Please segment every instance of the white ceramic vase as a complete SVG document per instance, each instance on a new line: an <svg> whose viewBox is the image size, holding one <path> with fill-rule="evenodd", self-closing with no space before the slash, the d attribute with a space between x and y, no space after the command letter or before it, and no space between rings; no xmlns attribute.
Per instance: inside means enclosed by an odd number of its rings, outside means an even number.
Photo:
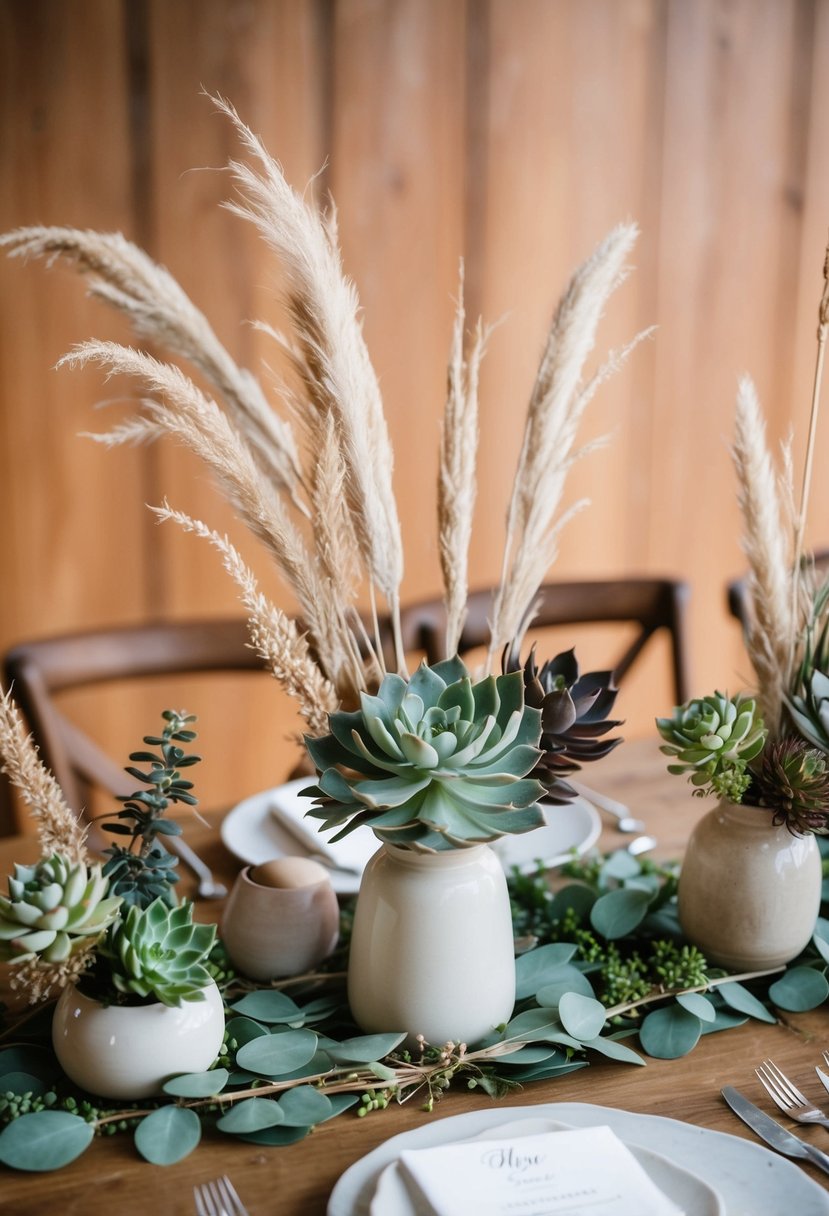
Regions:
<svg viewBox="0 0 829 1216"><path fill-rule="evenodd" d="M471 1044L511 1017L515 999L515 971L512 923L505 874L497 856L486 844L428 854L386 845L373 856L364 872L356 907L348 970L349 1005L356 1022L366 1032L407 1031L410 1045L421 1034L433 1045L455 1040Z"/></svg>
<svg viewBox="0 0 829 1216"><path fill-rule="evenodd" d="M75 986L65 989L57 1002L52 1023L53 1044L58 1060L67 1076L80 1087L97 1096L120 1099L139 1099L160 1093L164 1082L175 1074L205 1071L218 1056L224 1034L224 1012L222 999L216 984L212 982L204 990L204 1000L182 1002L181 1006L167 1006L160 1002L147 1005L106 1006L84 995Z"/></svg>
<svg viewBox="0 0 829 1216"><path fill-rule="evenodd" d="M722 801L701 819L692 832L681 869L678 893L679 920L684 933L712 963L743 972L780 966L797 956L811 938L820 905L822 873L819 851L813 835L793 836L784 825L774 826L772 810Z"/></svg>

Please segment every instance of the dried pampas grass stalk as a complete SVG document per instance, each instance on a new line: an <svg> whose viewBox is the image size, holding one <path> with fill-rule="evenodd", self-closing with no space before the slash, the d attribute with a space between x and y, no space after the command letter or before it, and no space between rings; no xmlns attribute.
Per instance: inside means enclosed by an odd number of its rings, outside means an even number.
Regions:
<svg viewBox="0 0 829 1216"><path fill-rule="evenodd" d="M98 938L85 940L67 959L60 962L50 963L36 957L10 966L8 971L10 988L13 992L25 995L29 1005L36 1005L47 1000L56 993L77 982L95 961Z"/></svg>
<svg viewBox="0 0 829 1216"><path fill-rule="evenodd" d="M270 602L259 590L255 577L231 542L202 522L172 508L166 503L153 510L160 522L173 521L183 529L209 541L221 554L225 568L240 588L240 599L249 615L249 627L252 645L285 690L299 702L300 711L314 734L322 734L327 730L327 715L337 707L337 694L333 686L323 675L311 657L307 640L300 632L295 622Z"/></svg>
<svg viewBox="0 0 829 1216"><path fill-rule="evenodd" d="M756 676L758 701L765 723L773 739L779 731L784 697L789 688L792 660L792 639L798 631L790 595L790 560L788 534L783 522L791 496L791 486L780 493L766 442L765 427L755 387L750 378L745 376L739 381L736 410L736 431L732 454L738 481L738 499L743 519L743 548L749 563L748 586L752 609L745 629L746 647Z"/></svg>
<svg viewBox="0 0 829 1216"><path fill-rule="evenodd" d="M469 353L464 358L464 334L463 267L461 279L448 372L448 390L441 435L438 493L439 550L447 618L445 652L448 657L456 652L465 620L468 594L468 560L476 490L475 476L478 441L478 387L480 366L488 336L479 319Z"/></svg>
<svg viewBox="0 0 829 1216"><path fill-rule="evenodd" d="M279 166L226 100L213 97L214 105L231 120L242 142L258 168L234 160L229 164L239 191L239 199L226 204L229 210L255 225L264 239L280 258L287 278L287 301L302 358L299 367L309 405L322 414L334 414L345 469L347 498L355 523L355 532L372 589L377 589L390 607L398 665L405 670L399 626L399 598L403 567L403 550L392 483L393 458L377 380L364 343L355 288L343 273L333 218L328 224L289 186ZM376 649L381 649L378 628Z"/></svg>
<svg viewBox="0 0 829 1216"><path fill-rule="evenodd" d="M41 761L31 736L27 734L19 711L13 700L12 691L0 693L0 756L2 760L2 770L22 796L36 825L43 853L48 856L58 852L73 861L86 861L85 829L68 804L55 778Z"/></svg>
<svg viewBox="0 0 829 1216"><path fill-rule="evenodd" d="M66 260L90 281L90 294L115 307L129 318L137 335L155 342L174 355L188 360L222 396L240 429L246 434L261 470L289 493L302 512L307 510L299 495L301 472L295 441L290 426L273 412L256 378L247 370L239 367L218 339L204 314L199 311L170 273L122 235L61 227L26 227L0 236L0 248L5 248L10 256L32 256ZM151 430L147 430L144 438L152 438Z"/></svg>
<svg viewBox="0 0 829 1216"><path fill-rule="evenodd" d="M626 276L626 259L639 233L635 224L622 224L613 229L586 262L574 274L556 310L528 408L524 436L507 517L507 531L501 579L493 607L488 662L508 644L518 647L530 618L536 594L553 559L563 520L556 521L566 477L574 459L573 444L584 410L599 384L623 361L625 351L614 357L586 386L580 389L583 365L594 345L596 329L607 301Z"/></svg>

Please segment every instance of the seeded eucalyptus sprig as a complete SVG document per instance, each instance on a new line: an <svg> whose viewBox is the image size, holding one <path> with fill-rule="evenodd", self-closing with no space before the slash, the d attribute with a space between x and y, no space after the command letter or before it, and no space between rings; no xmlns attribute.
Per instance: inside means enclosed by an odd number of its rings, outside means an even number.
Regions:
<svg viewBox="0 0 829 1216"><path fill-rule="evenodd" d="M181 825L163 817L170 804L181 803L195 807L198 800L192 793L193 783L183 778L178 771L200 762L201 756L186 753L180 745L192 742L197 734L187 726L196 720L194 716L166 709L162 714L165 725L161 734L144 736L143 742L158 751L139 750L130 754L132 764L124 770L146 787L117 799L124 804L114 820L102 824L103 830L116 835L129 837L129 843L114 845L103 852L109 858L102 873L110 879L110 894L122 896L125 905L146 908L158 897L170 907L177 903L172 887L178 878L175 868L178 860L164 848L158 837L181 835ZM134 764L149 764L149 769L137 768Z"/></svg>

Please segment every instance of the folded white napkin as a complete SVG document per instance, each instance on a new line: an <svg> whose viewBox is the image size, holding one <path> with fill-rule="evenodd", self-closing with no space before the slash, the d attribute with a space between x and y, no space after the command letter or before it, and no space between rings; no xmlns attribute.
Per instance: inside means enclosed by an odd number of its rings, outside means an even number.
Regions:
<svg viewBox="0 0 829 1216"><path fill-rule="evenodd" d="M269 812L278 824L307 852L324 858L331 866L361 874L369 859L379 846L378 840L368 828L360 827L339 842L332 844L319 831L320 820L305 817L313 801L307 797L300 797L300 791L314 783L309 777L293 781L273 791L269 804Z"/></svg>
<svg viewBox="0 0 829 1216"><path fill-rule="evenodd" d="M400 1158L400 1168L416 1210L435 1216L573 1216L682 1216L681 1210L659 1189L611 1128L602 1126L511 1138L470 1141L427 1149L403 1151Z"/></svg>

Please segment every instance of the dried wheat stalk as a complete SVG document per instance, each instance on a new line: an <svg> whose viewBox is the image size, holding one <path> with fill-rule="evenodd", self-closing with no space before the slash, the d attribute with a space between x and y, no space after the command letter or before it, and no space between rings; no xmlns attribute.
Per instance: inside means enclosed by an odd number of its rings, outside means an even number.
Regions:
<svg viewBox="0 0 829 1216"><path fill-rule="evenodd" d="M445 649L446 656L456 653L465 619L468 594L468 560L476 490L475 472L478 442L478 387L480 366L484 353L487 335L479 319L469 353L464 357L464 328L463 275L462 271L448 371L448 389L441 434L438 486L438 539L447 619Z"/></svg>
<svg viewBox="0 0 829 1216"><path fill-rule="evenodd" d="M58 852L73 861L86 861L85 829L68 804L56 780L39 758L37 749L31 737L26 731L19 711L13 700L12 691L0 693L0 755L4 772L25 801L35 822L43 853L48 856Z"/></svg>
<svg viewBox="0 0 829 1216"><path fill-rule="evenodd" d="M171 274L120 233L105 233L62 227L25 227L0 236L0 248L5 248L10 256L38 256L51 262L60 257L74 266L90 282L90 294L114 306L129 318L137 335L157 343L175 356L185 358L200 371L224 399L238 427L245 433L262 471L292 496L296 504L305 511L299 492L301 472L295 441L290 426L273 412L256 378L246 369L240 368L217 338L206 317L198 310ZM145 425L144 438L153 438L152 428Z"/></svg>
<svg viewBox="0 0 829 1216"><path fill-rule="evenodd" d="M152 509L160 521L173 521L183 529L209 541L221 554L225 568L240 588L240 599L249 615L249 627L252 646L263 659L286 692L298 701L300 712L314 734L324 734L327 729L327 715L337 707L338 697L333 685L326 679L311 656L307 640L300 632L295 621L275 606L259 591L256 578L226 536L222 536L202 522L171 508L165 501L164 506Z"/></svg>
<svg viewBox="0 0 829 1216"><path fill-rule="evenodd" d="M214 105L231 119L243 145L256 161L257 169L237 160L229 163L239 191L239 199L225 204L232 212L253 223L282 262L287 282L286 299L302 358L298 366L309 406L321 413L334 415L345 471L345 487L357 539L373 593L376 587L389 605L395 637L398 664L405 669L399 630L399 591L403 568L403 552L392 482L393 459L378 385L363 338L355 288L343 273L333 218L327 223L289 186L279 166L227 102L214 97Z"/></svg>
<svg viewBox="0 0 829 1216"><path fill-rule="evenodd" d="M555 555L557 541L564 519L556 519L567 474L573 461L586 451L574 452L575 438L584 410L598 386L622 361L643 334L621 353L614 355L586 387L580 387L583 365L594 344L596 330L607 300L626 276L625 261L639 233L635 224L617 225L573 276L556 310L529 404L523 442L507 517L507 531L501 579L493 607L488 662L508 644L518 646L528 625L537 592Z"/></svg>
<svg viewBox="0 0 829 1216"><path fill-rule="evenodd" d="M749 563L748 587L752 608L746 627L746 647L756 676L758 703L772 738L779 732L784 696L789 687L792 661L792 640L798 631L793 615L790 593L790 556L787 530L783 524L785 502L792 499L791 486L781 495L766 443L765 426L755 388L750 378L744 375L739 382L736 410L736 430L732 454L738 480L738 497L743 519L743 548Z"/></svg>

